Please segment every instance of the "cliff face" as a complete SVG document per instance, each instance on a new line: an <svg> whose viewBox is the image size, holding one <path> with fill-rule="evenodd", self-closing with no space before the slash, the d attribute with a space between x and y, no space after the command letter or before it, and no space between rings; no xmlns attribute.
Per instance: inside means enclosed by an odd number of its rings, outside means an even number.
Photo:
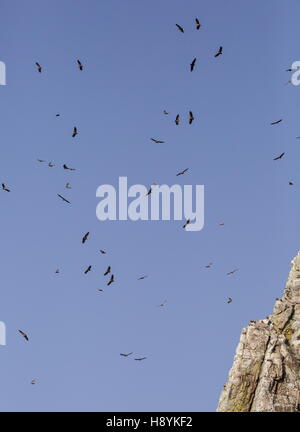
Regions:
<svg viewBox="0 0 300 432"><path fill-rule="evenodd" d="M277 300L272 314L266 319L260 321L250 322L247 328L243 329L232 367L229 373L228 381L221 394L217 411L222 412L300 412L300 251L298 255L291 263L291 269L283 297Z"/></svg>

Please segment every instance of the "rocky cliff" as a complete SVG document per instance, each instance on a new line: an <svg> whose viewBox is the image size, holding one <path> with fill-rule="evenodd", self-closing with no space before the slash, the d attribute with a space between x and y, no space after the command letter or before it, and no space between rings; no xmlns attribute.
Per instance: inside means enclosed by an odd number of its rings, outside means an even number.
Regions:
<svg viewBox="0 0 300 432"><path fill-rule="evenodd" d="M291 263L291 269L283 297L277 300L272 314L267 319L250 322L247 328L243 329L232 367L229 373L228 381L224 386L219 402L218 412L300 412L300 251L298 255Z"/></svg>

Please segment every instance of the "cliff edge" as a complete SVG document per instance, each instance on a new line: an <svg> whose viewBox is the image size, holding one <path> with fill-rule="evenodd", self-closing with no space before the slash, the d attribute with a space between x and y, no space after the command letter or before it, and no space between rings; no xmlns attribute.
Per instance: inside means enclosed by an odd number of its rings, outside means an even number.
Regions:
<svg viewBox="0 0 300 432"><path fill-rule="evenodd" d="M291 269L285 289L283 297L276 300L273 312L267 319L250 322L247 328L243 329L232 367L227 381L221 394L217 411L222 412L300 412L300 251L291 264Z"/></svg>

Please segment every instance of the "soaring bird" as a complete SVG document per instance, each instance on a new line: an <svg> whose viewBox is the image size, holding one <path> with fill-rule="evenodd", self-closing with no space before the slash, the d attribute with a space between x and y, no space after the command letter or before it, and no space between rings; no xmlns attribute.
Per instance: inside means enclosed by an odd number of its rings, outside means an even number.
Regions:
<svg viewBox="0 0 300 432"><path fill-rule="evenodd" d="M83 66L81 62L79 61L81 60L77 60L77 64L80 70L82 71L83 70Z"/></svg>
<svg viewBox="0 0 300 432"><path fill-rule="evenodd" d="M2 189L3 191L10 192L10 190L3 182L2 184Z"/></svg>
<svg viewBox="0 0 300 432"><path fill-rule="evenodd" d="M102 254L106 254L106 251L102 250L100 250L101 255Z"/></svg>
<svg viewBox="0 0 300 432"><path fill-rule="evenodd" d="M214 263L210 263L204 267L208 268L211 268L213 264Z"/></svg>
<svg viewBox="0 0 300 432"><path fill-rule="evenodd" d="M127 357L133 354L133 352L129 352L131 353L120 353L120 356L125 357Z"/></svg>
<svg viewBox="0 0 300 432"><path fill-rule="evenodd" d="M196 18L195 21L196 29L199 30L201 26L201 24L198 18Z"/></svg>
<svg viewBox="0 0 300 432"><path fill-rule="evenodd" d="M82 240L82 244L84 244L87 240L90 233L88 232L83 236Z"/></svg>
<svg viewBox="0 0 300 432"><path fill-rule="evenodd" d="M184 170L177 173L176 176L184 175L188 170L190 168L188 168L184 169Z"/></svg>
<svg viewBox="0 0 300 432"><path fill-rule="evenodd" d="M39 159L38 159L36 160L40 163L43 163L47 161Z"/></svg>
<svg viewBox="0 0 300 432"><path fill-rule="evenodd" d="M284 152L282 153L278 156L273 159L275 161L281 159L282 159L285 154Z"/></svg>
<svg viewBox="0 0 300 432"><path fill-rule="evenodd" d="M282 122L284 120L282 119L275 121L270 124L272 125L276 125Z"/></svg>
<svg viewBox="0 0 300 432"><path fill-rule="evenodd" d="M220 222L219 225L220 226L224 226L226 224L224 222Z"/></svg>
<svg viewBox="0 0 300 432"><path fill-rule="evenodd" d="M57 115L56 113L56 117L60 117L60 116L59 112Z"/></svg>
<svg viewBox="0 0 300 432"><path fill-rule="evenodd" d="M66 183L65 188L69 189L73 188L72 187L70 183Z"/></svg>
<svg viewBox="0 0 300 432"><path fill-rule="evenodd" d="M60 270L58 269L56 269L55 272L55 274L59 274Z"/></svg>
<svg viewBox="0 0 300 432"><path fill-rule="evenodd" d="M138 361L142 361L146 359L146 357L142 357L140 358L135 358L134 360Z"/></svg>
<svg viewBox="0 0 300 432"><path fill-rule="evenodd" d="M233 301L232 298L229 297L227 301L228 305L229 304Z"/></svg>
<svg viewBox="0 0 300 432"><path fill-rule="evenodd" d="M107 284L107 286L108 286L114 282L114 275L111 275L111 276Z"/></svg>
<svg viewBox="0 0 300 432"><path fill-rule="evenodd" d="M72 135L73 138L77 136L75 135L78 135L77 127L76 126L73 128Z"/></svg>
<svg viewBox="0 0 300 432"><path fill-rule="evenodd" d="M176 24L176 26L179 30L180 32L184 33L184 28L178 24Z"/></svg>
<svg viewBox="0 0 300 432"><path fill-rule="evenodd" d="M105 276L111 272L111 266L107 266L109 267L105 270L104 275Z"/></svg>
<svg viewBox="0 0 300 432"><path fill-rule="evenodd" d="M153 189L152 190L152 186L156 186L156 185L154 182L149 189L146 195L147 196L151 194Z"/></svg>
<svg viewBox="0 0 300 432"><path fill-rule="evenodd" d="M40 64L37 62L35 64L38 71L40 74L42 72L42 68Z"/></svg>
<svg viewBox="0 0 300 432"><path fill-rule="evenodd" d="M227 273L227 275L232 275L238 271L240 269L234 269L234 270Z"/></svg>
<svg viewBox="0 0 300 432"><path fill-rule="evenodd" d="M164 302L157 306L159 307L163 307L167 304L167 300L164 300Z"/></svg>
<svg viewBox="0 0 300 432"><path fill-rule="evenodd" d="M69 167L65 164L64 163L63 167L66 171L67 170L75 171L75 168L71 168Z"/></svg>
<svg viewBox="0 0 300 432"><path fill-rule="evenodd" d="M162 112L166 115L167 115L169 114L170 113L165 110Z"/></svg>
<svg viewBox="0 0 300 432"><path fill-rule="evenodd" d="M69 201L61 195L59 194L57 194L59 198L65 202L69 203L70 204L72 203Z"/></svg>
<svg viewBox="0 0 300 432"><path fill-rule="evenodd" d="M19 330L19 333L23 336L26 341L29 341L28 335L24 332L21 330Z"/></svg>
<svg viewBox="0 0 300 432"><path fill-rule="evenodd" d="M219 49L217 52L214 56L215 58L221 55L222 55L223 51L223 47L221 45Z"/></svg>
<svg viewBox="0 0 300 432"><path fill-rule="evenodd" d="M156 143L166 143L164 141L155 139L153 138L151 138L152 141Z"/></svg>
<svg viewBox="0 0 300 432"><path fill-rule="evenodd" d="M194 69L196 63L196 59L195 57L190 65L190 71L192 72Z"/></svg>
<svg viewBox="0 0 300 432"><path fill-rule="evenodd" d="M184 225L183 226L184 230L189 223L190 225L190 219L187 219Z"/></svg>
<svg viewBox="0 0 300 432"><path fill-rule="evenodd" d="M289 185L292 186L295 184L293 182L289 182Z"/></svg>
<svg viewBox="0 0 300 432"><path fill-rule="evenodd" d="M192 111L189 111L189 124L192 124L193 120L194 122L194 117Z"/></svg>
<svg viewBox="0 0 300 432"><path fill-rule="evenodd" d="M180 116L179 113L176 117L175 122L176 125L179 125L180 121Z"/></svg>
<svg viewBox="0 0 300 432"><path fill-rule="evenodd" d="M145 275L140 277L139 276L138 280L143 280L149 276Z"/></svg>
<svg viewBox="0 0 300 432"><path fill-rule="evenodd" d="M51 162L49 162L48 165L48 167L53 167L56 165Z"/></svg>
<svg viewBox="0 0 300 432"><path fill-rule="evenodd" d="M91 271L92 267L93 266L89 265L84 272L84 274L86 274Z"/></svg>

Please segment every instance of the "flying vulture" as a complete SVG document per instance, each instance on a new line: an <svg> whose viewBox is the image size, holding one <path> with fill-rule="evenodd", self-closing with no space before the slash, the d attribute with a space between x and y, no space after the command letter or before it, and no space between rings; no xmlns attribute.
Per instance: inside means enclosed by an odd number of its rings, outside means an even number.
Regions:
<svg viewBox="0 0 300 432"><path fill-rule="evenodd" d="M82 244L84 244L87 240L90 233L88 232L83 236L82 240Z"/></svg>
<svg viewBox="0 0 300 432"><path fill-rule="evenodd" d="M105 270L104 275L105 276L111 272L111 266L107 266L109 267Z"/></svg>
<svg viewBox="0 0 300 432"><path fill-rule="evenodd" d="M74 171L75 169L76 168L72 168L68 167L65 163L63 166L63 167L65 170L69 170Z"/></svg>
<svg viewBox="0 0 300 432"><path fill-rule="evenodd" d="M176 24L176 26L179 30L180 32L184 33L184 31L183 27L178 24Z"/></svg>
<svg viewBox="0 0 300 432"><path fill-rule="evenodd" d="M190 168L188 168L184 169L184 170L177 173L176 176L184 175L188 170Z"/></svg>
<svg viewBox="0 0 300 432"><path fill-rule="evenodd" d="M40 74L42 72L42 68L40 64L37 62L35 64L38 71Z"/></svg>
<svg viewBox="0 0 300 432"><path fill-rule="evenodd" d="M280 155L273 159L275 161L281 159L282 159L285 154L284 152L280 154Z"/></svg>
<svg viewBox="0 0 300 432"><path fill-rule="evenodd" d="M190 65L190 67L191 73L193 71L196 63L196 59L195 57Z"/></svg>
<svg viewBox="0 0 300 432"><path fill-rule="evenodd" d="M194 122L194 117L192 111L189 111L189 124L192 124L193 120Z"/></svg>
<svg viewBox="0 0 300 432"><path fill-rule="evenodd" d="M184 230L189 223L190 225L190 219L187 219L184 225L183 226Z"/></svg>
<svg viewBox="0 0 300 432"><path fill-rule="evenodd" d="M2 184L2 189L3 191L10 192L10 190L3 182Z"/></svg>
<svg viewBox="0 0 300 432"><path fill-rule="evenodd" d="M107 286L108 286L114 282L114 275L111 275L109 282L108 280Z"/></svg>
<svg viewBox="0 0 300 432"><path fill-rule="evenodd" d="M232 275L238 271L240 269L234 269L234 270L227 273L227 275Z"/></svg>
<svg viewBox="0 0 300 432"><path fill-rule="evenodd" d="M70 201L69 201L61 195L59 194L57 194L59 198L65 202L70 204Z"/></svg>
<svg viewBox="0 0 300 432"><path fill-rule="evenodd" d="M270 124L272 125L276 125L282 122L284 120L282 119L275 121Z"/></svg>
<svg viewBox="0 0 300 432"><path fill-rule="evenodd" d="M214 56L215 58L221 55L222 55L223 51L223 47L221 45L219 49L217 52Z"/></svg>
<svg viewBox="0 0 300 432"><path fill-rule="evenodd" d="M151 138L152 141L156 143L166 143L164 141L155 139L153 138Z"/></svg>
<svg viewBox="0 0 300 432"><path fill-rule="evenodd" d="M86 274L91 271L92 267L93 266L89 265L84 272L84 274Z"/></svg>
<svg viewBox="0 0 300 432"><path fill-rule="evenodd" d="M19 333L23 336L26 341L29 341L29 339L26 333L21 330L19 330Z"/></svg>

